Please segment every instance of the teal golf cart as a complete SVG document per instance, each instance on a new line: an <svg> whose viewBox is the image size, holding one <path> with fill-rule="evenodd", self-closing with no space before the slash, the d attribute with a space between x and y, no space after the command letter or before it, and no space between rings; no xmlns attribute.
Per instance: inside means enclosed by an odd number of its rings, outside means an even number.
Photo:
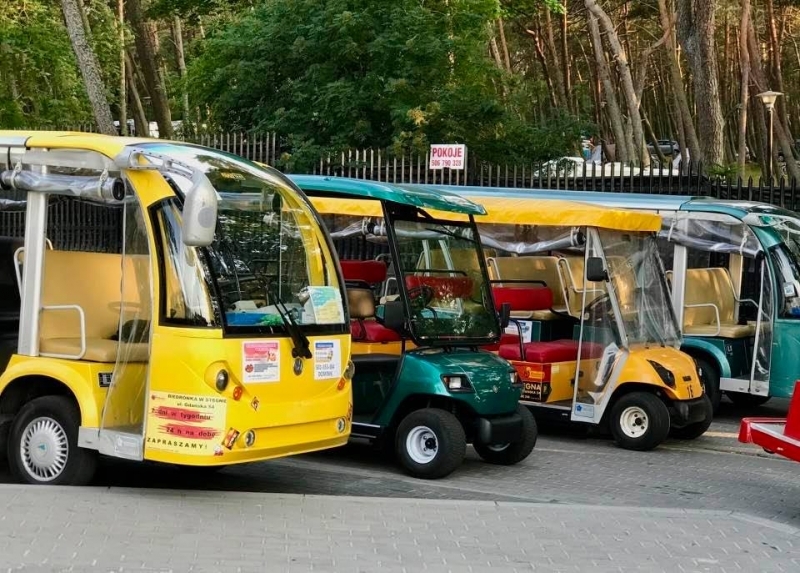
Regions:
<svg viewBox="0 0 800 573"><path fill-rule="evenodd" d="M442 478L460 466L469 443L486 462L510 465L525 459L534 448L538 432L532 414L518 404L523 386L510 362L479 348L498 344L508 320L508 307L496 310L474 217L484 213L483 207L451 194L348 179L311 176L290 177L309 197L328 227L339 256L346 283L353 341L352 360L354 365L352 437L392 448L407 473L420 478Z"/></svg>

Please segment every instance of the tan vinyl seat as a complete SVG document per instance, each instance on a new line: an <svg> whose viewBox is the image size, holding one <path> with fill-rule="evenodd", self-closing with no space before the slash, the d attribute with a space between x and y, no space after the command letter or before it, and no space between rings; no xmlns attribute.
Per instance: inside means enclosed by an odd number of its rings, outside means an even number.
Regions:
<svg viewBox="0 0 800 573"><path fill-rule="evenodd" d="M149 278L146 285L139 285L136 276L147 276L149 272L149 261L147 257L126 256L125 292L121 296L120 287L122 280L121 255L115 254L47 250L45 256L42 306L77 305L82 309L85 316L86 348L82 360L107 363L115 363L120 344L111 338L119 331L120 303L139 305L150 297L148 293L142 298L138 290L141 286L149 293ZM41 353L79 356L81 349L80 322L78 313L75 309L55 310L43 309L40 315L40 349ZM132 362L147 362L149 353L149 343L124 343L125 360ZM145 307L135 313L140 317L150 317L150 308L148 303Z"/></svg>
<svg viewBox="0 0 800 573"><path fill-rule="evenodd" d="M708 268L706 269L687 269L684 302L684 334L691 336L718 336L726 338L744 338L755 335L755 324L739 325L735 320L737 302L731 278L726 268ZM667 275L671 282L672 276L671 270ZM719 312L719 321L716 319Z"/></svg>
<svg viewBox="0 0 800 573"><path fill-rule="evenodd" d="M568 312L572 317L580 318L583 312L584 307L583 298L583 289L587 288L586 296L586 306L606 293L604 285L599 283L592 283L585 288L585 273L584 268L585 262L583 256L575 256L565 257L563 256L558 259L559 266L558 267L564 283L566 287L566 295L568 306Z"/></svg>
<svg viewBox="0 0 800 573"><path fill-rule="evenodd" d="M544 321L553 320L560 317L552 311L561 312L566 312L567 308L564 284L558 268L558 258L551 256L520 256L516 257L495 257L487 259L491 279L499 281L507 280L516 282L499 283L499 286L541 286L541 284L532 282L528 284L517 282L526 280L543 282L552 291L553 299L552 310L520 311L512 311L512 317L522 319L530 319Z"/></svg>

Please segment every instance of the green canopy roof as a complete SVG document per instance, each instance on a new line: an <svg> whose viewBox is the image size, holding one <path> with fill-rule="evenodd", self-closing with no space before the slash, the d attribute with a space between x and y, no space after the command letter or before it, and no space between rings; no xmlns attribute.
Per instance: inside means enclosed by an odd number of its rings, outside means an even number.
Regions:
<svg viewBox="0 0 800 573"><path fill-rule="evenodd" d="M428 209L475 215L486 215L484 207L465 198L442 190L411 186L399 186L388 183L359 180L337 177L306 175L287 175L291 180L310 196L320 196L379 200Z"/></svg>

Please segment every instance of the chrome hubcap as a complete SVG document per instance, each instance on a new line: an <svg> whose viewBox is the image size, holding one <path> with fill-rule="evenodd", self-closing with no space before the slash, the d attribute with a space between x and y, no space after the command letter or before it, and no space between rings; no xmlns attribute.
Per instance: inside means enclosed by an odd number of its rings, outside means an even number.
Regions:
<svg viewBox="0 0 800 573"><path fill-rule="evenodd" d="M644 410L637 406L632 406L625 409L620 416L620 425L621 429L626 436L632 438L639 438L647 432L649 425L649 421L647 415Z"/></svg>
<svg viewBox="0 0 800 573"><path fill-rule="evenodd" d="M412 429L409 433L406 440L406 449L411 459L418 464L426 464L432 461L436 457L438 450L438 442L435 434L430 428L423 426L419 426Z"/></svg>
<svg viewBox="0 0 800 573"><path fill-rule="evenodd" d="M26 472L34 479L41 482L49 482L57 478L63 471L66 466L69 454L69 446L66 432L60 424L51 418L40 417L31 421L23 430L20 445L20 456Z"/></svg>

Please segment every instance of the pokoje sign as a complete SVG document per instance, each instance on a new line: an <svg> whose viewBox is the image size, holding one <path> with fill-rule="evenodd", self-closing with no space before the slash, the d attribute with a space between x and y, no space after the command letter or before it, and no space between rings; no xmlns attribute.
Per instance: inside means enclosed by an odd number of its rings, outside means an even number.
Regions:
<svg viewBox="0 0 800 573"><path fill-rule="evenodd" d="M430 149L429 168L433 170L446 168L456 170L465 170L467 149L465 144L432 144Z"/></svg>

